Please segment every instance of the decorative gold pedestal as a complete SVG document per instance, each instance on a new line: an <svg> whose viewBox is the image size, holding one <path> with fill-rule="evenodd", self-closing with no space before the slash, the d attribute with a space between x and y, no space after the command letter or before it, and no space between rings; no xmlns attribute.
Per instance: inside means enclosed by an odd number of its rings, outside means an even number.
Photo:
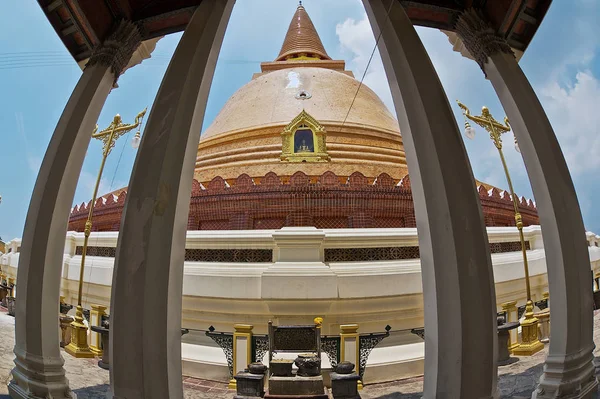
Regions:
<svg viewBox="0 0 600 399"><path fill-rule="evenodd" d="M94 358L95 354L90 349L87 342L87 328L83 322L83 311L82 307L77 305L75 320L71 324L72 331L71 334L71 342L65 347L65 351L76 358Z"/></svg>
<svg viewBox="0 0 600 399"><path fill-rule="evenodd" d="M538 340L538 319L534 317L533 310L533 301L527 301L525 313L525 320L521 323L522 331L521 335L522 337L521 342L518 347L513 350L513 354L517 356L530 356L538 352L544 348L544 344Z"/></svg>

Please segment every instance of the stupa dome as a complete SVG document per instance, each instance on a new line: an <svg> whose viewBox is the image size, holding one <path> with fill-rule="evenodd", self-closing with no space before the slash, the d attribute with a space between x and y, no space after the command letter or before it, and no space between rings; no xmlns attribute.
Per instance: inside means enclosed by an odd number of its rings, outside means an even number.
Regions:
<svg viewBox="0 0 600 399"><path fill-rule="evenodd" d="M264 72L255 76L253 80L238 90L227 102L214 121L201 136L196 167L196 179L205 184L217 176L227 179L234 179L245 173L256 179L270 172L289 177L299 170L310 176L319 176L329 170L341 177L347 177L357 171L373 179L383 171L399 181L407 172L402 141L397 121L379 98L370 88L353 78L351 73L341 70L335 70L319 64L326 61L296 61L292 66L276 70L268 71L270 64L263 65ZM306 162L302 164L282 160L282 133L288 124L303 112L311 116L326 132L325 144L328 158L326 162ZM343 69L343 62L338 62L334 67Z"/></svg>
<svg viewBox="0 0 600 399"><path fill-rule="evenodd" d="M231 96L213 122L202 135L201 142L209 138L243 130L252 130L258 127L277 126L285 126L304 109L326 127L334 125L359 126L399 135L398 123L379 97L366 84L362 84L348 73L317 67L307 67L288 68L261 74Z"/></svg>
<svg viewBox="0 0 600 399"><path fill-rule="evenodd" d="M204 185L219 176L231 184L241 174L247 174L257 182L269 172L275 173L286 181L297 172L305 173L313 182L325 172L332 172L344 182L353 172L359 172L372 181L383 172L399 182L407 173L405 157L398 123L375 92L354 78L353 72L345 70L345 61L332 60L326 52L311 20L303 6L299 5L292 19L280 52L275 61L261 63L261 73L256 73L250 81L231 96L213 122L200 137L195 177ZM288 140L295 140L300 124L313 132L306 137L306 148L301 152L302 141L298 139L291 148ZM304 118L301 124L296 123L299 118ZM306 126L306 120L311 122L312 126ZM313 156L306 156L309 149Z"/></svg>

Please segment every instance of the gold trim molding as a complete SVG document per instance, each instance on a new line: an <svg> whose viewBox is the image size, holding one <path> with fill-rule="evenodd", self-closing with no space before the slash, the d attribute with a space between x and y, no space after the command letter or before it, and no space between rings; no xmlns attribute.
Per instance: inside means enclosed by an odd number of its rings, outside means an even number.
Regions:
<svg viewBox="0 0 600 399"><path fill-rule="evenodd" d="M282 147L281 160L289 162L328 162L330 158L326 148L326 130L318 121L304 110L297 116L286 126L281 134L282 138ZM294 146L294 136L299 128L305 128L311 130L313 134L313 145L314 151L310 152L302 152L296 153Z"/></svg>

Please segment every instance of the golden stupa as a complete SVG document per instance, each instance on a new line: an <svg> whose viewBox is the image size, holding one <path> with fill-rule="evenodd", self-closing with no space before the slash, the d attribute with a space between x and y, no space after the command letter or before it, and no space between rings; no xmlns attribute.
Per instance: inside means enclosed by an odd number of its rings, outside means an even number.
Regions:
<svg viewBox="0 0 600 399"><path fill-rule="evenodd" d="M188 223L188 230L278 229L287 226L313 226L320 228L416 227L410 182L398 122L375 93L346 70L344 61L330 59L305 8L300 4L294 14L279 54L274 61L261 63L261 72L254 74L253 79L232 95L200 139ZM514 210L510 197L493 187L478 183L486 226L514 226ZM125 188L107 195L97 201L94 213L94 226L98 231L118 230L126 196ZM90 203L73 208L69 229L82 232ZM539 223L534 205L522 199L521 212L525 225Z"/></svg>
<svg viewBox="0 0 600 399"><path fill-rule="evenodd" d="M357 171L372 179L384 172L399 181L407 172L402 142L397 121L377 95L369 88L355 79L352 72L345 70L345 61L333 60L329 57L305 8L300 4L295 13L276 61L261 63L261 73L255 74L250 82L238 90L227 102L213 122L202 135L198 150L196 177L203 185L218 175L228 181L245 173L254 179L259 179L270 171L285 179L300 170L313 178L330 170L342 179ZM313 146L304 138L306 147L299 151L299 146L294 146L293 151L285 150L286 139L291 140L298 130L314 132ZM319 146L319 129L324 131L324 146ZM308 156L311 151L320 155Z"/></svg>

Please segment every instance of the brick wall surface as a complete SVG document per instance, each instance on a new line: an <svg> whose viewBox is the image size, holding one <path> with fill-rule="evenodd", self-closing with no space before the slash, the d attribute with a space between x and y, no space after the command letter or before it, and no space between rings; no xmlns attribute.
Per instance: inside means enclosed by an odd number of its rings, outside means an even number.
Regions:
<svg viewBox="0 0 600 399"><path fill-rule="evenodd" d="M276 229L286 226L314 226L318 228L367 228L416 227L409 175L397 182L385 173L372 180L358 172L346 177L327 172L320 176L308 176L300 171L291 176L279 176L271 172L256 181L246 174L241 175L234 181L226 181L219 176L204 185L194 179L188 221L188 230L219 230ZM483 210L486 226L515 226L514 210L510 195L495 188L488 190L483 186L479 186L478 191ZM93 231L118 231L126 195L124 189L117 197L112 194L98 200L94 208ZM83 231L90 204L83 203L73 209L69 222L69 230ZM519 206L525 226L539 223L536 209L532 201L520 197Z"/></svg>

